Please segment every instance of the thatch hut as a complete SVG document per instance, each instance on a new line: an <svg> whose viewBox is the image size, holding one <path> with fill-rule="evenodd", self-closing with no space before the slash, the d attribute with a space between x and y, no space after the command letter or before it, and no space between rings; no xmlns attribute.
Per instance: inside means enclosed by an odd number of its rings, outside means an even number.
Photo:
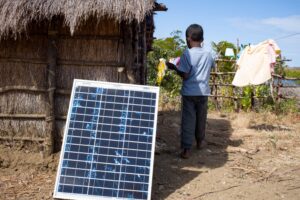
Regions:
<svg viewBox="0 0 300 200"><path fill-rule="evenodd" d="M61 138L66 117L73 79L84 79L145 84L146 70L146 53L151 47L154 27L153 22L153 11L158 10L165 10L165 7L151 0L8 0L0 0L0 143L20 143L24 145L37 144L32 146L43 148L47 154L60 147Z"/></svg>

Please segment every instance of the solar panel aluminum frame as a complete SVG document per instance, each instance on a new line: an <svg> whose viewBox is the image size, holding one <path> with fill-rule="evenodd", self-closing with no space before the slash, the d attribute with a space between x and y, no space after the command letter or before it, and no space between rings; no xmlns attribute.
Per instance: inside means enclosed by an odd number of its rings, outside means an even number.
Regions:
<svg viewBox="0 0 300 200"><path fill-rule="evenodd" d="M139 85L118 83L97 81L84 80L78 79L74 79L73 84L70 100L67 118L64 133L62 148L60 155L60 158L57 173L54 191L53 198L64 199L83 200L81 199L90 200L97 200L101 199L105 200L118 199L123 199L125 198L111 197L107 197L91 195L76 194L70 193L59 192L58 189L61 171L62 169L63 158L65 153L65 149L70 121L75 93L78 86L93 87L97 87L105 89L115 89L122 90L122 89L126 90L144 92L150 92L156 94L155 105L154 119L152 139L151 156L150 168L149 173L149 182L147 199L150 200L151 198L152 184L153 176L154 158L155 148L155 144L157 125L158 108L159 92L159 87Z"/></svg>

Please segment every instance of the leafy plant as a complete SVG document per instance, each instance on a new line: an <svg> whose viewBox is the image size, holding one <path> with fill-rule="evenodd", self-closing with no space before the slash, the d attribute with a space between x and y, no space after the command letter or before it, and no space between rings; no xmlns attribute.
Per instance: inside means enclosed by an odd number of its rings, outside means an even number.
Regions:
<svg viewBox="0 0 300 200"><path fill-rule="evenodd" d="M251 86L248 86L244 88L243 93L243 97L241 101L241 104L243 108L245 111L249 111L251 108L252 102L252 98L253 90Z"/></svg>
<svg viewBox="0 0 300 200"><path fill-rule="evenodd" d="M268 85L259 85L255 87L255 96L258 97L264 97L270 95L270 86Z"/></svg>

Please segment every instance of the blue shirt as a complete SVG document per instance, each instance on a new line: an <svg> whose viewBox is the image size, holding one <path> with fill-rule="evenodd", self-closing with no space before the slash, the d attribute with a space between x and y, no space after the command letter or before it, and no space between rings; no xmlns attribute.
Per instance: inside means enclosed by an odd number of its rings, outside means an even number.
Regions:
<svg viewBox="0 0 300 200"><path fill-rule="evenodd" d="M179 70L183 72L190 74L187 79L183 81L182 89L181 90L181 94L185 96L210 96L210 89L209 85L210 73L212 67L214 67L214 61L211 53L207 51L200 47L194 47L190 49L186 49L180 59Z"/></svg>

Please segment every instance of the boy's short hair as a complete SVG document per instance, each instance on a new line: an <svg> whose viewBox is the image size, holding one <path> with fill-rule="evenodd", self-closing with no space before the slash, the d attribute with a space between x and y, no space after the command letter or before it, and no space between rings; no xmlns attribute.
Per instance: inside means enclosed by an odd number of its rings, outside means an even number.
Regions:
<svg viewBox="0 0 300 200"><path fill-rule="evenodd" d="M192 41L201 42L204 40L203 35L203 29L200 25L196 24L193 24L189 26L186 31L186 38L191 38Z"/></svg>

